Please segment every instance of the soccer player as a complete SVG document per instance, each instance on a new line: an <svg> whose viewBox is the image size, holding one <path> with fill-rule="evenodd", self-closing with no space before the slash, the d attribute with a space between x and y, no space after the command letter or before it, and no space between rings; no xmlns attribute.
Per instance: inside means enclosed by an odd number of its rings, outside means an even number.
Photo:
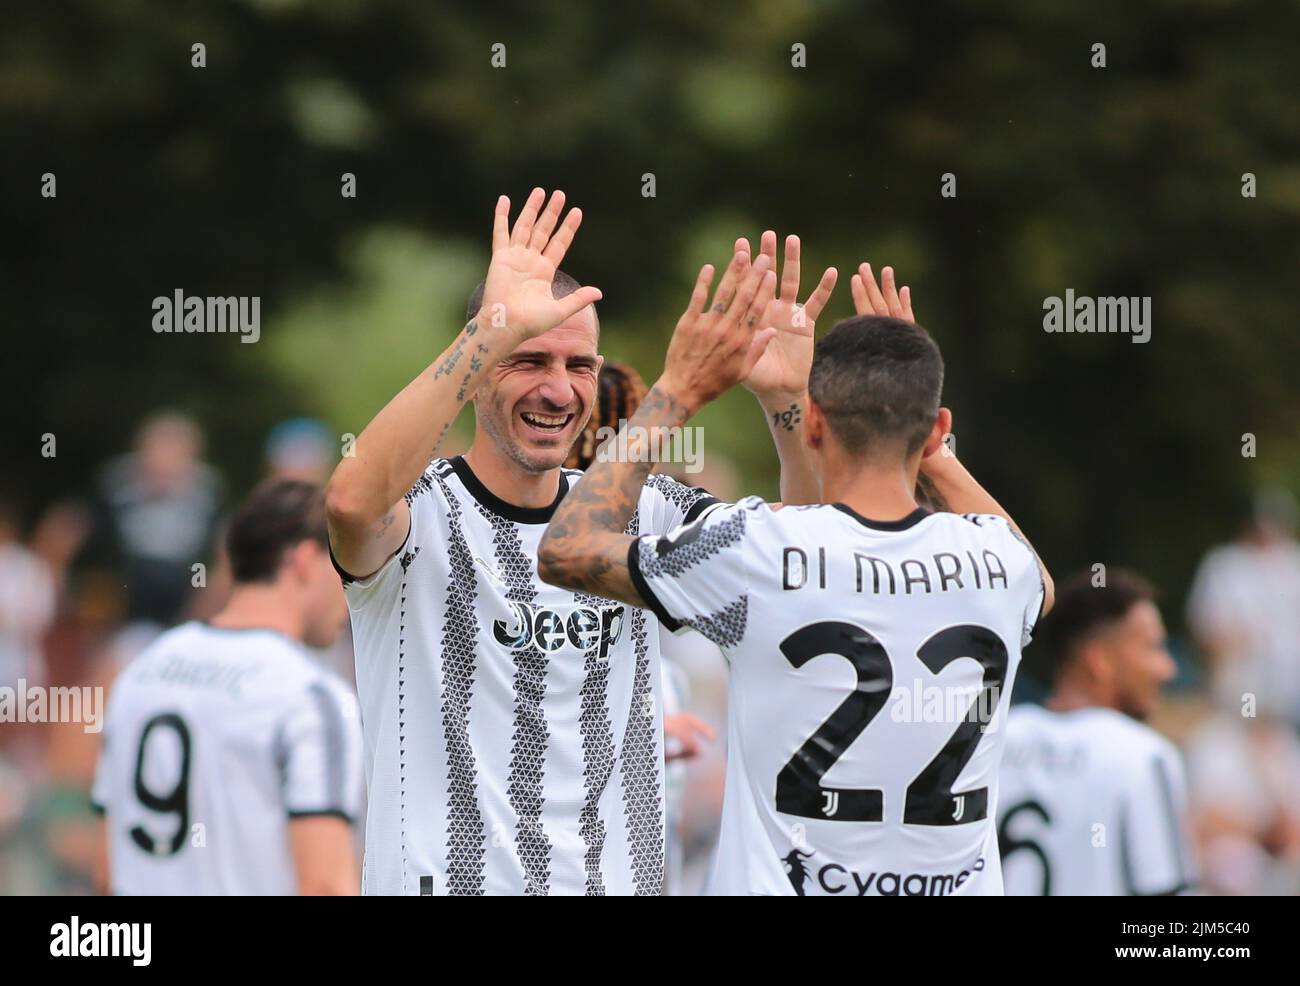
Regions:
<svg viewBox="0 0 1300 986"><path fill-rule="evenodd" d="M165 632L126 667L112 689L92 798L104 817L110 891L130 895L219 895L356 894L359 885L351 827L360 807L362 778L361 730L356 700L338 676L319 665L307 648L328 646L342 628L347 609L328 555L323 496L318 486L294 480L271 480L258 487L235 514L226 536L234 586L228 604L207 623L191 622Z"/></svg>
<svg viewBox="0 0 1300 986"><path fill-rule="evenodd" d="M1002 892L994 818L1004 710L1027 633L1051 600L1051 582L1034 553L1000 507L943 448L952 413L940 406L943 360L928 333L911 321L910 291L898 292L886 267L883 293L866 264L852 286L860 315L839 324L816 344L801 417L803 441L821 485L820 503L776 510L755 496L714 511L666 536L622 534L649 463L599 461L559 508L539 549L540 573L547 581L652 608L668 628L693 627L720 646L731 663L727 779L721 832L710 885L714 893L782 895L988 895ZM760 299L773 280L769 273L755 303L750 292L706 302L713 271L705 267L671 341L664 371L630 424L647 428L679 425L743 376L769 335ZM933 495L965 514L926 512L913 495L922 467L933 482ZM925 691L959 699L931 705L914 715L910 698Z"/></svg>
<svg viewBox="0 0 1300 986"><path fill-rule="evenodd" d="M1016 705L1009 716L998 812L1006 891L1016 895L1158 895L1188 891L1195 878L1186 836L1186 795L1181 758L1171 742L1143 723L1156 706L1160 686L1175 675L1175 665L1166 649L1165 631L1151 586L1135 575L1111 571L1104 586L1094 586L1088 573L1062 584L1053 614L1045 621L1042 635L1052 690L1044 706Z"/></svg>
<svg viewBox="0 0 1300 986"><path fill-rule="evenodd" d="M595 303L601 294L557 270L582 220L579 209L563 214L565 195L535 189L511 228L509 199L497 203L489 270L457 340L374 418L336 469L327 494L331 544L347 588L367 742L369 801L362 892L373 894L661 894L664 874L664 753L657 621L651 612L544 584L536 576L536 545L558 505L586 482L562 466L592 410L600 361ZM661 476L642 476L625 526L629 532L661 535L707 511L714 498ZM801 347L835 278L829 270L796 321L747 382L770 412L798 388L782 375L782 342ZM464 456L431 460L458 411L472 398L477 422L472 446ZM766 252L754 258L739 248L723 282L727 294L774 262ZM804 462L784 432L776 434L784 482L794 489ZM797 282L797 246L785 264Z"/></svg>

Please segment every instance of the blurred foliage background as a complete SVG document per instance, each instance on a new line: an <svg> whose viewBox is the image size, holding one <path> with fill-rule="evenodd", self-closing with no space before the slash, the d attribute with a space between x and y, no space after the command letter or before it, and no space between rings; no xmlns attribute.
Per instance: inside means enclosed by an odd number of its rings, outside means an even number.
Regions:
<svg viewBox="0 0 1300 986"><path fill-rule="evenodd" d="M1099 561L1147 571L1178 601L1203 550L1233 533L1239 497L1264 481L1300 488L1300 351L1295 320L1300 253L1300 4L1203 0L1108 4L777 2L456 5L398 0L233 0L221 3L65 0L8 6L0 42L0 181L5 231L0 281L5 347L2 491L31 513L56 496L85 491L91 469L125 448L142 417L163 406L192 412L208 431L208 454L238 493L258 476L266 429L288 414L319 415L340 433L359 433L371 415L455 337L467 296L485 268L493 200L504 191L518 204L531 186L562 187L588 216L565 268L602 289L603 350L653 377L700 262L725 260L734 237L770 227L804 237L806 292L827 263L843 274L822 326L851 313L846 277L861 259L896 265L946 354L959 453L1029 531L1049 565L1063 572ZM263 339L154 334L150 301L180 288L193 295L260 295ZM1153 339L1044 333L1043 299L1072 288L1080 295L1152 295ZM736 461L744 491L776 496L775 458L750 395L735 392L704 413L707 447ZM342 173L357 175L357 198L340 197ZM957 175L957 198L940 197L942 173ZM40 196L43 173L57 175L57 199ZM40 456L42 434L57 435L57 458ZM1107 45L1107 68L1091 67L1093 43ZM1257 175L1258 197L1241 196L1243 173ZM1258 436L1258 458L1242 457L1245 432ZM207 67L191 67L193 43L206 44ZM806 45L807 67L791 66L793 44ZM495 43L506 45L506 68L490 64ZM646 173L656 176L656 197L641 195Z"/></svg>

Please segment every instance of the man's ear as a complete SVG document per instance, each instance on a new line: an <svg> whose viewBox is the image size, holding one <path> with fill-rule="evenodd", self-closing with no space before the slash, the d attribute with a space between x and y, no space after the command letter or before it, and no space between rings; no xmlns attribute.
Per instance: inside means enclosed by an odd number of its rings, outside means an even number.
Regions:
<svg viewBox="0 0 1300 986"><path fill-rule="evenodd" d="M292 547L287 556L287 562L296 581L301 582L307 582L312 581L317 565L319 552L325 550L316 542L309 539L300 542Z"/></svg>
<svg viewBox="0 0 1300 986"><path fill-rule="evenodd" d="M934 454L942 446L944 437L951 432L953 418L950 409L942 406L938 412L930 433L923 447L922 457L926 458Z"/></svg>
<svg viewBox="0 0 1300 986"><path fill-rule="evenodd" d="M804 422L803 437L804 444L811 449L818 450L822 449L825 439L827 428L826 417L816 402L809 398L807 404L807 411Z"/></svg>
<svg viewBox="0 0 1300 986"><path fill-rule="evenodd" d="M1102 640L1095 638L1082 643L1076 659L1085 670L1094 688L1104 695L1110 693L1114 686L1116 668L1115 668L1110 650Z"/></svg>

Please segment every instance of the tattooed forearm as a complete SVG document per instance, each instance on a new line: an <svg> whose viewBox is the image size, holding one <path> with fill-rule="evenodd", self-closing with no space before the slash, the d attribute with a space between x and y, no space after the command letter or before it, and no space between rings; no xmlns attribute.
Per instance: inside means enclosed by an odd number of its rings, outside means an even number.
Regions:
<svg viewBox="0 0 1300 986"><path fill-rule="evenodd" d="M382 540L396 520L396 512L391 510L382 517L375 527L374 540Z"/></svg>
<svg viewBox="0 0 1300 986"><path fill-rule="evenodd" d="M653 466L649 438L656 428L680 426L690 416L685 406L658 386L652 388L627 426L627 456L621 460L613 456L597 459L584 477L562 501L539 547L539 572L546 581L572 589L587 591L638 605L644 605L630 579L626 561L631 536L623 533L639 500L642 487Z"/></svg>
<svg viewBox="0 0 1300 986"><path fill-rule="evenodd" d="M429 450L427 458L430 462L435 457L450 427L450 422L444 422L441 426L431 448Z"/></svg>
<svg viewBox="0 0 1300 986"><path fill-rule="evenodd" d="M468 330L476 324L471 321L464 332L456 341L452 349L446 356L443 361L435 370L434 376L435 380L451 373L462 357L467 336L473 334Z"/></svg>

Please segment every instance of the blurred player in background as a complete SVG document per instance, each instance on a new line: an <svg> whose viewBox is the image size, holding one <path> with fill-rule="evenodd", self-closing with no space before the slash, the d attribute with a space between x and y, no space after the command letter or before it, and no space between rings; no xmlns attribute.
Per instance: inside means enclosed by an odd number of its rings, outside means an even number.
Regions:
<svg viewBox="0 0 1300 986"><path fill-rule="evenodd" d="M1214 702L1219 709L1239 712L1244 695L1254 695L1256 707L1300 730L1300 544L1296 541L1297 503L1285 489L1273 488L1258 491L1236 540L1210 550L1200 564L1189 596L1187 614L1201 654L1211 670Z"/></svg>
<svg viewBox="0 0 1300 986"><path fill-rule="evenodd" d="M327 646L347 619L344 598L328 554L323 497L320 487L296 480L271 480L256 488L231 521L226 542L235 587L226 606L207 623L191 622L164 633L123 671L112 690L92 799L104 814L108 888L112 893L139 895L218 895L356 894L359 884L351 827L359 812L362 790L361 731L355 696L336 676L319 665L306 648Z"/></svg>
<svg viewBox="0 0 1300 986"><path fill-rule="evenodd" d="M173 624L182 615L193 594L191 564L207 560L221 516L223 484L216 470L202 461L203 435L197 424L185 416L165 411L146 420L137 433L135 450L108 463L100 474L95 501L95 524L87 550L87 565L121 571L127 590L127 620L147 625L155 632Z"/></svg>
<svg viewBox="0 0 1300 986"><path fill-rule="evenodd" d="M1165 629L1150 585L1133 574L1112 571L1098 587L1086 572L1061 585L1054 613L1045 621L1042 638L1048 658L1044 663L1051 692L1044 706L1018 704L1009 715L998 814L1006 892L1017 895L1169 895L1188 891L1196 879L1189 847L1184 772L1178 751L1170 741L1143 723L1156 707L1161 686L1173 678L1177 669L1166 648Z"/></svg>
<svg viewBox="0 0 1300 986"><path fill-rule="evenodd" d="M631 537L621 532L649 466L645 461L598 462L557 512L539 549L539 570L545 580L652 607L667 628L691 627L713 640L731 660L727 798L711 889L719 894L822 895L987 895L1002 891L994 820L1001 735L989 726L1004 712L1022 647L1041 610L1051 606L1050 583L1036 556L994 500L949 455L937 454L952 417L939 403L943 369L938 347L911 319L909 292L896 293L888 267L883 294L865 264L853 290L862 316L842 322L817 343L808 382L802 435L825 503L777 510L754 496L713 512L666 537ZM746 375L773 332L761 322L776 277L749 278L734 298L707 300L713 270L705 267L670 344L665 368L628 430L674 427ZM966 696L953 717L901 716L885 707L893 691L938 687ZM968 514L930 513L918 506L913 492L924 460L937 497Z"/></svg>

